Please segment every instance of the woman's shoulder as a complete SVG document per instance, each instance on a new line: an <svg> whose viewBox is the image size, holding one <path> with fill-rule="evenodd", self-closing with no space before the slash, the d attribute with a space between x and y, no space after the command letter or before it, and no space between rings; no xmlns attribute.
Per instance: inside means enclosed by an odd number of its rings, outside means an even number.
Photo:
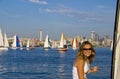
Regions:
<svg viewBox="0 0 120 79"><path fill-rule="evenodd" d="M85 60L81 57L77 57L74 63L74 66L81 65L79 64L84 64L85 62Z"/></svg>

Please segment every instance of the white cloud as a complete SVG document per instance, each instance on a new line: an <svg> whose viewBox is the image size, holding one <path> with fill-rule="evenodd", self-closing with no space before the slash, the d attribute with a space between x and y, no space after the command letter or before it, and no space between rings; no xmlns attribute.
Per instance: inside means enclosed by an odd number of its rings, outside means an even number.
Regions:
<svg viewBox="0 0 120 79"><path fill-rule="evenodd" d="M81 21L100 21L96 19L98 18L94 18L96 17L95 14L88 12L78 10L67 7L63 5L62 5L58 7L53 9L48 8L44 9L39 9L40 11L41 13L41 11L51 13L57 13L68 17L75 18L76 18Z"/></svg>
<svg viewBox="0 0 120 79"><path fill-rule="evenodd" d="M31 2L41 4L45 5L48 4L46 1L38 0L28 0Z"/></svg>
<svg viewBox="0 0 120 79"><path fill-rule="evenodd" d="M95 7L102 9L108 8L107 7L102 5L98 5Z"/></svg>

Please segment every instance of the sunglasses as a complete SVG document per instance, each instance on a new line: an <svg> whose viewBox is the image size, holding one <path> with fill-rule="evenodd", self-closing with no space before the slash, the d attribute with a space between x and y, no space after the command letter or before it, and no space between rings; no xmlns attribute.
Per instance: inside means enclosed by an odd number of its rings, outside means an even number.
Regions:
<svg viewBox="0 0 120 79"><path fill-rule="evenodd" d="M83 50L92 50L92 48L83 48Z"/></svg>

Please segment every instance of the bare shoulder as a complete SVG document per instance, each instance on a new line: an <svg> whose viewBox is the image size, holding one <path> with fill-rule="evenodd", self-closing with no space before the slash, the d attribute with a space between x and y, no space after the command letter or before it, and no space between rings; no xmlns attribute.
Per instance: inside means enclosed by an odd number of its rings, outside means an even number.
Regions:
<svg viewBox="0 0 120 79"><path fill-rule="evenodd" d="M83 58L82 57L78 57L78 59L77 57L74 63L74 67L75 65L76 67L81 64L84 64L85 62Z"/></svg>

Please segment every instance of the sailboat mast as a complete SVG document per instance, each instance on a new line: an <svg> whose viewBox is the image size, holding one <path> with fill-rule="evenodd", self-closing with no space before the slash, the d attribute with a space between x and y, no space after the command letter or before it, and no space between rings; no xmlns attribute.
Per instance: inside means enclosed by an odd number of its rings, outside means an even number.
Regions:
<svg viewBox="0 0 120 79"><path fill-rule="evenodd" d="M115 75L116 77L115 73L116 74L115 64L116 62L115 63L116 57L116 53L117 55L116 50L116 48L118 43L120 40L119 38L118 40L118 33L119 31L118 30L120 18L119 15L120 17L119 13L120 15L120 0L117 0L116 12L115 19L114 30L113 43L112 57L111 70L111 79L116 79ZM119 28L119 30L120 30L120 29Z"/></svg>

